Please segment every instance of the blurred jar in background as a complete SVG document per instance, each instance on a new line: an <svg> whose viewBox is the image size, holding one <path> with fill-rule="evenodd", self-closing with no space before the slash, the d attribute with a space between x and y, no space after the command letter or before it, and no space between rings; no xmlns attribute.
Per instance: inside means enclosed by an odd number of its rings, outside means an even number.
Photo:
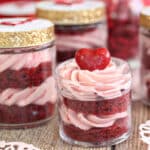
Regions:
<svg viewBox="0 0 150 150"><path fill-rule="evenodd" d="M141 24L140 33L140 43L141 59L141 67L140 72L141 78L141 84L140 88L142 92L141 91L142 98L142 102L150 106L150 60L149 62L150 58L150 7L145 7L141 13L140 20L140 26Z"/></svg>
<svg viewBox="0 0 150 150"><path fill-rule="evenodd" d="M109 31L108 43L108 47L110 51L112 56L118 57L124 59L128 61L131 67L133 76L134 76L133 81L133 88L132 86L133 94L133 99L139 99L138 90L139 92L139 63L139 57L138 59L139 51L139 16L140 12L142 9L144 4L143 4L142 0L105 0L105 1L107 5L108 25Z"/></svg>
<svg viewBox="0 0 150 150"><path fill-rule="evenodd" d="M139 47L138 46L138 40L139 20L139 14L142 8L142 4L141 0L107 0L107 2L108 8L107 6L108 16L109 33L108 44L109 50L110 50L113 56L121 58L128 60L132 60L133 59L137 56Z"/></svg>
<svg viewBox="0 0 150 150"><path fill-rule="evenodd" d="M96 0L73 0L77 2L70 3L72 2L68 0L53 0L48 2L40 2L37 6L37 17L48 19L54 23L55 25L56 40L57 54L56 52L57 58L57 63L59 63L74 57L76 50L80 49L81 48L88 48L92 49L102 47L107 47L107 21L105 8L105 4Z"/></svg>
<svg viewBox="0 0 150 150"><path fill-rule="evenodd" d="M35 6L38 1L41 1L39 0L0 0L0 18L21 17L34 17L35 15Z"/></svg>

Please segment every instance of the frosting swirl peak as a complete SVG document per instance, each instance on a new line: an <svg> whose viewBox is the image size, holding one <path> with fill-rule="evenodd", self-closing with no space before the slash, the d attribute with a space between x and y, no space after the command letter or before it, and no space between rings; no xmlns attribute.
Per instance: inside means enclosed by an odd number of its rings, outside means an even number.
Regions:
<svg viewBox="0 0 150 150"><path fill-rule="evenodd" d="M80 69L74 59L68 61L59 65L58 69L59 73L58 73L61 80L59 80L58 87L61 83L61 86L64 91L62 92L65 97L73 97L82 101L87 100L91 101L97 97L99 99L112 99L121 96L123 91L129 91L131 86L131 76L129 67L127 63L122 60L114 58L113 57L109 65L103 70L96 70L92 71L84 70Z"/></svg>

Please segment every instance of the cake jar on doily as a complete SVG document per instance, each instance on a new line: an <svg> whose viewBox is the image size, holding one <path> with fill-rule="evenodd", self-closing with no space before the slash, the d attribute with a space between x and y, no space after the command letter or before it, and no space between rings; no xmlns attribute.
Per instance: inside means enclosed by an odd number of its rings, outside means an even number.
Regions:
<svg viewBox="0 0 150 150"><path fill-rule="evenodd" d="M58 65L56 72L56 77L58 88L59 97L59 101L60 125L59 133L61 138L65 141L72 144L76 144L84 146L108 146L116 144L121 142L127 139L131 132L131 114L130 110L131 102L130 96L131 84L131 75L129 67L127 63L121 59L113 58L110 61L109 55L105 49L92 50L82 49L76 52L76 60L72 59Z"/></svg>
<svg viewBox="0 0 150 150"><path fill-rule="evenodd" d="M17 17L34 17L35 15L36 3L41 0L29 0L31 1L27 0L5 0L7 1L3 1L1 2L0 0L0 18L4 18Z"/></svg>
<svg viewBox="0 0 150 150"><path fill-rule="evenodd" d="M142 91L141 93L143 98L143 102L144 102L149 105L150 105L150 7L145 7L142 12L140 18L141 29L140 30L140 41L141 41L140 43L141 47L140 45L141 53L141 91Z"/></svg>
<svg viewBox="0 0 150 150"><path fill-rule="evenodd" d="M83 1L76 3L69 3L68 5L67 1L63 0L63 4L60 2L55 2L58 0L54 0L50 2L40 2L37 6L37 16L39 17L48 19L54 22L56 26L55 26L57 53L57 62L61 62L74 56L76 49L82 48L85 47L89 48L106 47L107 35L107 30L105 12L105 6L103 2L101 2L94 0L89 0Z"/></svg>
<svg viewBox="0 0 150 150"><path fill-rule="evenodd" d="M14 18L12 19L1 19L0 22L0 127L15 128L20 128L33 127L42 124L46 122L52 117L54 110L56 98L55 82L53 76L53 69L55 65L55 57L54 34L54 28L53 24L49 21L42 19L15 18Z"/></svg>

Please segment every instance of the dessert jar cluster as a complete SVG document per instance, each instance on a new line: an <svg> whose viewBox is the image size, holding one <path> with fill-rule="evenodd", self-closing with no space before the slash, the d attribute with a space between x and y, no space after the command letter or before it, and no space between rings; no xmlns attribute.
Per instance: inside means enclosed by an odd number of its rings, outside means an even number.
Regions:
<svg viewBox="0 0 150 150"><path fill-rule="evenodd" d="M53 1L49 2L40 2L37 6L37 16L43 18L49 19L55 23L56 42L57 52L57 63L61 62L70 58L73 58L76 50L84 47L89 48L107 47L107 29L105 11L105 6L103 2L99 2L95 0L89 1L91 0L86 0L88 1L81 1L81 3L74 3L70 5L66 5L57 3Z"/></svg>
<svg viewBox="0 0 150 150"><path fill-rule="evenodd" d="M5 0L1 2L0 0L0 18L8 18L12 17L10 18L19 17L35 17L36 3L41 0L29 0L31 1L25 0Z"/></svg>
<svg viewBox="0 0 150 150"><path fill-rule="evenodd" d="M0 24L0 74L0 128L20 128L33 127L44 123L48 121L52 116L54 111L56 98L55 82L53 76L53 71L55 64L55 54L53 24L47 20L41 19L28 20L27 18L16 18L12 19L0 19Z"/></svg>
<svg viewBox="0 0 150 150"><path fill-rule="evenodd" d="M132 61L137 57L139 49L138 34L139 36L139 17L142 6L143 5L141 0L118 0L114 1L110 0L106 0L107 5L108 21L109 30L108 47L112 55L112 56L121 58L123 59Z"/></svg>
<svg viewBox="0 0 150 150"><path fill-rule="evenodd" d="M145 7L147 8L144 8L141 14L140 19L141 28L140 29L140 39L141 43L140 41L141 57L141 85L142 85L141 87L142 93L141 93L143 98L143 102L149 105L150 105L150 60L149 62L150 56L150 21L149 23L150 15L150 7Z"/></svg>
<svg viewBox="0 0 150 150"><path fill-rule="evenodd" d="M67 61L59 65L56 70L57 75L56 75L59 97L59 103L60 125L59 133L61 138L65 141L72 144L76 144L84 146L104 146L113 145L121 142L125 140L129 137L131 130L130 97L131 75L128 64L123 61L119 59L113 58L110 64L103 70L98 70L92 71L84 70L80 69L75 60L73 59Z"/></svg>

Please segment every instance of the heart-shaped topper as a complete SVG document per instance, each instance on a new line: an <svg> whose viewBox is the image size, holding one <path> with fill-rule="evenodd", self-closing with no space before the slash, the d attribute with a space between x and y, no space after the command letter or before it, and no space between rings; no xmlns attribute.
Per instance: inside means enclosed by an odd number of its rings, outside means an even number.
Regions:
<svg viewBox="0 0 150 150"><path fill-rule="evenodd" d="M80 68L82 69L91 71L99 69L100 70L105 69L108 65L110 63L110 59L111 59L109 51L105 48L92 49L88 49L85 48L78 50L75 55L75 59Z"/></svg>
<svg viewBox="0 0 150 150"><path fill-rule="evenodd" d="M0 22L0 26L1 25L14 26L27 23L28 22L30 22L36 19L32 17L30 18L25 18L24 20L14 21L4 21Z"/></svg>
<svg viewBox="0 0 150 150"><path fill-rule="evenodd" d="M69 5L77 3L81 3L85 0L55 0L53 1L57 4L62 4Z"/></svg>

